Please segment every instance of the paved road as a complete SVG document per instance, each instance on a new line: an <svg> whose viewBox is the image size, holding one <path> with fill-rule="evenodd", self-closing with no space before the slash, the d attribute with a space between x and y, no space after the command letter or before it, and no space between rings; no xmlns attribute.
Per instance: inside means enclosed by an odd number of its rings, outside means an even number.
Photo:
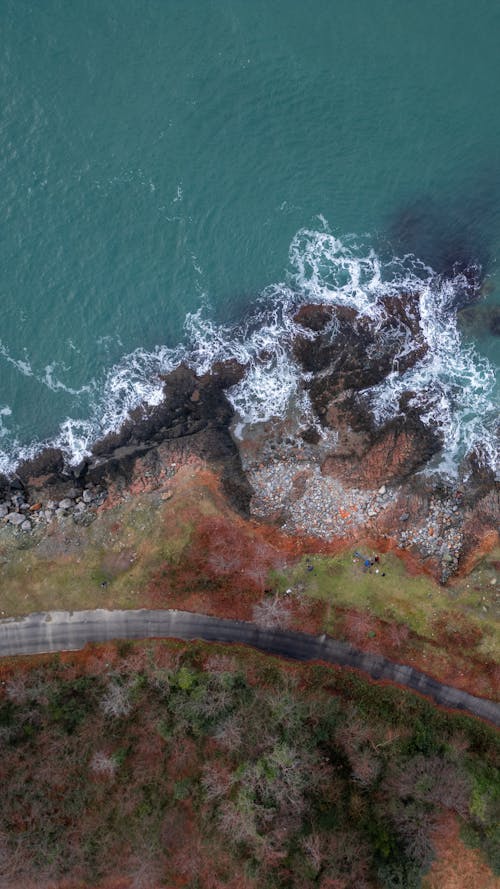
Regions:
<svg viewBox="0 0 500 889"><path fill-rule="evenodd" d="M381 656L364 653L343 642L324 636L319 637L290 631L264 630L249 622L221 619L200 614L173 610L158 610L112 611L99 610L72 612L62 611L32 614L22 618L14 618L0 621L0 656L17 655L81 649L87 642L101 642L115 639L172 638L246 644L268 653L304 661L318 660L358 669L373 679L391 681L432 698L440 706L467 711L500 727L500 704L480 698L441 683L409 666L397 664Z"/></svg>

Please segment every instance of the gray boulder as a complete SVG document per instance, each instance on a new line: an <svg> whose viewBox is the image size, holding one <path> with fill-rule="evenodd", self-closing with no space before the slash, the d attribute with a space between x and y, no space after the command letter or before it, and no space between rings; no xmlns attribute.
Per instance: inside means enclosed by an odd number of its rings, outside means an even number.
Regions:
<svg viewBox="0 0 500 889"><path fill-rule="evenodd" d="M10 513L8 519L9 523L15 526L20 526L25 520L25 516L20 513Z"/></svg>

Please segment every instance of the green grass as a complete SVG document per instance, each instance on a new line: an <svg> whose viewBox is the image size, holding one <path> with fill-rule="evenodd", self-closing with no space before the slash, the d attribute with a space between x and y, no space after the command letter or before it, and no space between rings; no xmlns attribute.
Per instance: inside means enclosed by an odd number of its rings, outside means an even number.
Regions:
<svg viewBox="0 0 500 889"><path fill-rule="evenodd" d="M275 577L275 582L280 592L290 588L314 599L318 599L327 603L325 631L334 632L335 609L339 607L367 611L381 619L405 624L413 631L422 637L433 638L435 620L443 612L458 611L466 615L469 621L480 626L486 637L481 648L492 656L499 653L498 628L485 618L481 619L471 604L471 599L464 580L456 587L443 587L425 575L413 576L408 573L402 560L392 553L380 555L380 562L367 571L363 566L364 558L372 555L372 551L362 544L354 544L348 551L336 556L316 556L304 558L293 568ZM362 553L362 558L352 558L355 551ZM476 592L473 602L477 603L478 596Z"/></svg>
<svg viewBox="0 0 500 889"><path fill-rule="evenodd" d="M177 561L189 541L192 527L181 521L172 521L175 512L170 507L171 516L166 517L167 507L154 495L144 495L120 504L103 513L87 528L76 526L70 517L60 525L54 525L50 535L22 539L6 527L0 538L0 609L2 616L14 616L36 611L58 609L79 610L99 607L126 608L140 607L143 594L148 581L162 563Z"/></svg>

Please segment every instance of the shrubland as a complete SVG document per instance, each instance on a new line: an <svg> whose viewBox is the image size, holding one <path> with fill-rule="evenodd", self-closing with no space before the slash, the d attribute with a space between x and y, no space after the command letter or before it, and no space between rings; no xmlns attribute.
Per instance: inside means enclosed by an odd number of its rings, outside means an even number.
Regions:
<svg viewBox="0 0 500 889"><path fill-rule="evenodd" d="M499 875L500 741L492 728L471 718L441 712L424 700L393 687L376 686L352 672L316 665L292 665L244 649L202 644L120 642L106 647L91 646L84 653L2 662L0 710L0 883L4 888L76 889L118 886L128 889L250 887L262 889L416 889L430 880L445 826L456 826L490 880Z"/></svg>

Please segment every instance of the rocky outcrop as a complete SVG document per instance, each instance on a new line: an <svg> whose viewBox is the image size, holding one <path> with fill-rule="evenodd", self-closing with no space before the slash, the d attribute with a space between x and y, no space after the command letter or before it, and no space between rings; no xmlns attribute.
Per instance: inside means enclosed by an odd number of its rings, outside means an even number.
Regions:
<svg viewBox="0 0 500 889"><path fill-rule="evenodd" d="M220 476L223 488L233 505L241 512L247 512L251 494L250 487L242 468L238 450L229 430L234 411L223 390L239 381L245 369L233 361L214 365L210 373L198 377L188 366L181 365L163 378L164 398L160 404L152 407L142 406L135 409L120 429L110 434L95 444L91 456L75 468L65 466L63 454L52 448L45 449L34 459L20 464L15 479L4 480L3 495L8 503L15 488L21 490L28 505L38 499L51 498L55 503L67 496L70 489L75 488L79 497L85 490L105 490L107 486L120 480L125 484L131 478L136 461L148 454L153 458L159 446L171 442L176 448L200 457L210 463Z"/></svg>
<svg viewBox="0 0 500 889"><path fill-rule="evenodd" d="M309 377L306 385L316 414L323 427L333 430L339 436L335 449L323 462L323 472L339 477L345 483L358 486L375 487L385 483L399 483L424 465L440 448L442 443L438 435L420 419L419 412L412 400L412 392L405 393L401 400L399 415L380 426L375 423L365 391L383 381L390 372L403 373L424 356L428 348L420 326L419 299L415 294L389 295L380 300L372 316L361 315L353 309L340 306L305 306L295 315L295 320L307 333L298 336L294 344L295 356Z"/></svg>
<svg viewBox="0 0 500 889"><path fill-rule="evenodd" d="M427 345L421 329L418 296L411 294L386 296L365 316L346 306L305 304L294 315L297 333L291 348L302 370L315 417L307 428L300 430L293 414L255 427L245 441L237 445L230 432L234 412L225 392L241 380L246 369L234 361L215 363L209 373L200 376L184 364L163 377L163 398L160 404L135 408L121 428L95 444L91 455L76 467L65 466L62 452L49 448L19 466L14 478L0 480L0 522L9 527L7 534L22 534L50 522L72 518L77 524L90 522L106 498L111 505L120 496L162 486L179 465L193 456L208 462L216 472L233 507L248 515L252 495L251 478L262 509L252 514L279 523L291 533L312 533L330 539L332 534L345 535L351 526L392 541L420 561L436 576L444 581L488 546L498 522L498 494L492 474L479 453L470 454L464 462L457 490L439 490L440 481L417 474L443 446L439 433L421 419L428 410L424 393L403 392L398 413L382 423L375 422L367 389L382 382L388 374L401 374L425 356ZM266 472L274 465L276 478L275 491Z"/></svg>
<svg viewBox="0 0 500 889"><path fill-rule="evenodd" d="M96 482L109 478L114 480L118 474L129 478L136 460L162 443L171 442L210 463L220 475L223 488L234 506L242 512L247 512L251 491L242 468L238 450L229 430L234 411L223 390L241 379L244 369L233 361L215 366L210 373L198 377L188 366L180 365L164 378L164 399L158 406L137 408L118 432L109 435L94 446L92 459L87 470L87 477Z"/></svg>
<svg viewBox="0 0 500 889"><path fill-rule="evenodd" d="M335 398L329 405L324 416L324 424L337 433L338 441L334 451L325 459L322 466L323 472L334 475L342 479L344 483L364 487L374 488L387 483L401 483L424 465L440 450L442 443L440 436L420 419L418 409L411 405L411 392L405 393L400 401L401 414L380 426L375 423L367 401L351 389Z"/></svg>
<svg viewBox="0 0 500 889"><path fill-rule="evenodd" d="M24 487L40 488L46 485L54 484L59 480L64 469L64 457L61 451L52 447L48 447L31 459L23 461L17 466L17 477L22 483Z"/></svg>
<svg viewBox="0 0 500 889"><path fill-rule="evenodd" d="M391 371L403 373L424 356L428 348L420 328L419 300L417 295L387 296L379 301L376 314L372 316L361 315L354 309L342 306L323 306L313 305L302 307L293 320L310 334L298 335L294 343L294 355L304 371L312 376L307 388L313 405L321 421L323 421L329 405L334 398L347 390L363 390L381 383Z"/></svg>

